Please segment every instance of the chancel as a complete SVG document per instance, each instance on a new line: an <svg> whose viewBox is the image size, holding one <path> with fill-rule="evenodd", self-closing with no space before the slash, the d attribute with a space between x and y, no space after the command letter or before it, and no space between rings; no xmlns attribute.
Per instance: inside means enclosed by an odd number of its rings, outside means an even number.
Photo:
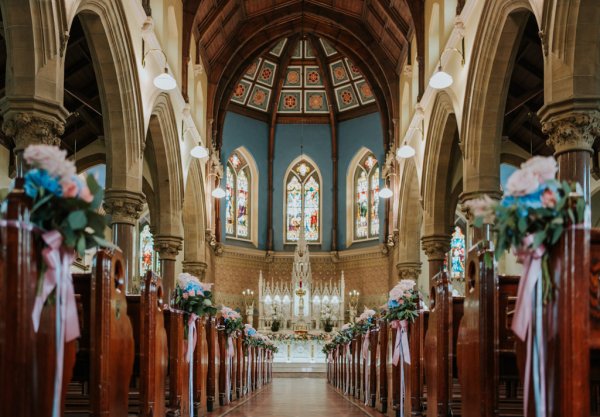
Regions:
<svg viewBox="0 0 600 417"><path fill-rule="evenodd" d="M596 0L29 0L0 0L0 417L333 416L600 417L600 2Z"/></svg>

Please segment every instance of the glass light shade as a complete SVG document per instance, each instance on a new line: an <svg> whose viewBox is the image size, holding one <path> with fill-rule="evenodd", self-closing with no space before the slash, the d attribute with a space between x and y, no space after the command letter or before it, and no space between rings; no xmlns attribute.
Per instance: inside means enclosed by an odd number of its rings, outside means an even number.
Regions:
<svg viewBox="0 0 600 417"><path fill-rule="evenodd" d="M413 147L409 146L411 145L404 144L404 145L400 147L397 151L397 157L400 158L404 158L404 159L413 157L416 153Z"/></svg>
<svg viewBox="0 0 600 417"><path fill-rule="evenodd" d="M190 151L191 156L199 159L208 157L209 155L207 148L206 148L200 144L196 146Z"/></svg>
<svg viewBox="0 0 600 417"><path fill-rule="evenodd" d="M379 197L385 199L389 198L393 196L393 193L391 189L390 189L386 186L384 186L379 192Z"/></svg>
<svg viewBox="0 0 600 417"><path fill-rule="evenodd" d="M155 77L153 83L158 89L165 90L170 90L175 89L177 85L176 81L173 76L169 74L167 69L165 68L165 72Z"/></svg>
<svg viewBox="0 0 600 417"><path fill-rule="evenodd" d="M445 89L453 84L453 77L446 72L442 70L441 65L430 79L429 82L429 86L435 89Z"/></svg>
<svg viewBox="0 0 600 417"><path fill-rule="evenodd" d="M212 191L211 195L215 198L221 199L221 198L225 197L226 193L220 186Z"/></svg>

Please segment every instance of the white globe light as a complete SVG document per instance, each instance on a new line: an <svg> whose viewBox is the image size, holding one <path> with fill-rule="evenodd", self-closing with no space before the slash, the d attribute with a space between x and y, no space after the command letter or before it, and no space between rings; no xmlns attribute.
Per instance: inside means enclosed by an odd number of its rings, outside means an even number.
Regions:
<svg viewBox="0 0 600 417"><path fill-rule="evenodd" d="M190 152L191 156L200 159L208 157L209 155L208 149L201 145L196 145Z"/></svg>
<svg viewBox="0 0 600 417"><path fill-rule="evenodd" d="M224 190L220 187L214 189L211 194L215 198L221 199L221 198L225 197L226 194Z"/></svg>
<svg viewBox="0 0 600 417"><path fill-rule="evenodd" d="M435 89L445 89L453 84L453 77L446 72L442 70L441 65L430 79L429 82L429 86Z"/></svg>
<svg viewBox="0 0 600 417"><path fill-rule="evenodd" d="M386 186L384 186L379 192L379 197L385 199L387 199L393 196L393 193L391 189L390 189Z"/></svg>
<svg viewBox="0 0 600 417"><path fill-rule="evenodd" d="M176 81L173 76L169 74L165 67L165 72L155 77L153 83L156 88L163 90L170 90L175 89L177 85Z"/></svg>
<svg viewBox="0 0 600 417"><path fill-rule="evenodd" d="M413 157L416 153L413 147L409 145L405 144L397 150L397 157L400 158L404 158L404 159Z"/></svg>

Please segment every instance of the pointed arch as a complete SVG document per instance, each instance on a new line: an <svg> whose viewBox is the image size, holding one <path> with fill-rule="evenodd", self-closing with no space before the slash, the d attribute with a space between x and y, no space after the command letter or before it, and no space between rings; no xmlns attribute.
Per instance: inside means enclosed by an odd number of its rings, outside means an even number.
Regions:
<svg viewBox="0 0 600 417"><path fill-rule="evenodd" d="M166 93L161 93L157 97L153 107L149 123L145 156L153 159L156 165L156 181L154 185L154 191L157 195L158 209L158 216L152 220L159 235L182 237L183 181L181 156L177 126L172 104L169 97Z"/></svg>
<svg viewBox="0 0 600 417"><path fill-rule="evenodd" d="M452 177L453 151L458 145L458 125L451 99L444 91L438 93L434 103L429 126L423 165L424 169L422 181L424 236L437 235L449 235L453 224L454 210L452 203Z"/></svg>
<svg viewBox="0 0 600 417"><path fill-rule="evenodd" d="M253 156L245 147L241 146L235 149L228 157L225 168L226 189L225 212L225 235L227 239L239 239L251 242L254 246L258 246L258 239L259 221L258 217L259 209L259 197L258 193L259 179L258 167Z"/></svg>
<svg viewBox="0 0 600 417"><path fill-rule="evenodd" d="M498 1L494 0L484 8L475 37L481 41L476 43L470 63L466 87L461 130L464 144L464 198L482 193L498 195L500 186L500 168L501 138L504 119L504 113L510 80L519 44L531 7L529 0L520 0Z"/></svg>
<svg viewBox="0 0 600 417"><path fill-rule="evenodd" d="M379 215L379 199L380 165L372 151L363 146L358 151L350 162L346 176L346 209L351 215L346 217L346 248L350 247L353 243L372 240L378 240L381 226Z"/></svg>
<svg viewBox="0 0 600 417"><path fill-rule="evenodd" d="M322 176L317 164L308 155L300 155L291 162L287 169L284 177L283 192L283 207L284 211L283 222L283 240L286 245L297 242L302 223L306 229L306 242L312 244L320 244L322 240L322 221ZM300 219L302 206L305 206L304 219Z"/></svg>
<svg viewBox="0 0 600 417"><path fill-rule="evenodd" d="M141 97L140 85L134 51L122 4L114 1L108 2L97 0L82 0L77 7L75 15L79 16L90 50L98 84L101 102L107 153L107 188L142 191L142 155L145 132L143 118L144 112Z"/></svg>
<svg viewBox="0 0 600 417"><path fill-rule="evenodd" d="M404 164L401 176L399 199L401 203L399 212L398 225L399 232L398 251L398 260L397 266L400 271L400 265L413 265L417 268L420 268L420 244L421 230L423 219L423 211L421 202L417 169L414 159L408 159Z"/></svg>
<svg viewBox="0 0 600 417"><path fill-rule="evenodd" d="M201 167L201 161L194 158L189 168L185 189L183 209L184 241L184 262L206 262L205 244L206 216L206 207L204 183Z"/></svg>

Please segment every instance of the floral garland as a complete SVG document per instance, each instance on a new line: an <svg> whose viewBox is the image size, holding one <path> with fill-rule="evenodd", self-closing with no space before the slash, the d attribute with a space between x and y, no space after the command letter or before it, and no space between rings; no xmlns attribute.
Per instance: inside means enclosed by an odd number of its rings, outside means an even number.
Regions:
<svg viewBox="0 0 600 417"><path fill-rule="evenodd" d="M370 309L365 306L363 313L356 319L354 326L354 330L355 334L366 334L370 330L376 326L376 310Z"/></svg>
<svg viewBox="0 0 600 417"><path fill-rule="evenodd" d="M245 323L244 328L244 344L247 346L257 347L261 347L274 353L278 353L278 348L269 337L256 331L251 325Z"/></svg>
<svg viewBox="0 0 600 417"><path fill-rule="evenodd" d="M550 251L559 240L569 225L585 224L588 213L581 186L564 181L560 182L555 179L558 168L555 158L536 156L522 164L520 169L514 172L508 180L505 192L501 201L497 202L486 196L466 204L475 216L474 226L481 227L484 223L493 224L495 253L497 259L506 251L512 250L523 265L523 273L519 283L516 306L511 328L517 337L527 343L525 371L524 396L524 414L528 415L529 389L533 389L533 397L538 416L546 416L546 382L545 369L547 337L544 332L543 314L544 306L555 294L559 289L555 287L550 276L549 265ZM486 255L486 262L490 267L492 263L491 255Z"/></svg>
<svg viewBox="0 0 600 417"><path fill-rule="evenodd" d="M305 341L325 341L330 340L331 336L326 333L313 334L307 333L301 333L297 334L293 333L274 333L269 335L272 340L282 342Z"/></svg>

